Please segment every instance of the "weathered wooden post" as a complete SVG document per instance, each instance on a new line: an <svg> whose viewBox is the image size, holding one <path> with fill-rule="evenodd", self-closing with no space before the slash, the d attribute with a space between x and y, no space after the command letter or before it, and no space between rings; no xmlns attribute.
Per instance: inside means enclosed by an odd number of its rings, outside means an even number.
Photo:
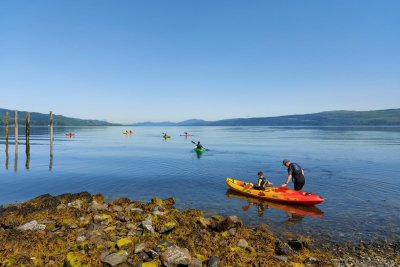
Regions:
<svg viewBox="0 0 400 267"><path fill-rule="evenodd" d="M30 164L30 112L26 112L26 129L25 127L26 133L26 161L25 166L27 170L29 170Z"/></svg>
<svg viewBox="0 0 400 267"><path fill-rule="evenodd" d="M18 150L18 111L15 111L14 121L15 131L15 142L16 154Z"/></svg>
<svg viewBox="0 0 400 267"><path fill-rule="evenodd" d="M8 129L9 116L8 112L6 112L5 123L5 139L6 151L5 149L6 155L6 163L5 161L6 166L6 170L8 170L8 163L9 159L8 148L8 134L9 136Z"/></svg>
<svg viewBox="0 0 400 267"><path fill-rule="evenodd" d="M15 131L15 154L14 167L14 171L17 172L18 168L18 125L18 111L15 111L14 121Z"/></svg>
<svg viewBox="0 0 400 267"><path fill-rule="evenodd" d="M50 159L49 168L50 172L52 170L53 162L53 115L51 110L50 113L50 123L49 121L50 129Z"/></svg>

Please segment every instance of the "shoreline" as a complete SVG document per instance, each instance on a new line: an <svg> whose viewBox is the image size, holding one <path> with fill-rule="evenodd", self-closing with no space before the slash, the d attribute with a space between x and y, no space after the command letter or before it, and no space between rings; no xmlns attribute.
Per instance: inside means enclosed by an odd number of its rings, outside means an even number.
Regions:
<svg viewBox="0 0 400 267"><path fill-rule="evenodd" d="M181 211L174 207L175 199L171 198L162 200L154 196L149 203L122 198L106 202L101 194L93 195L86 192L74 194L64 194L59 196L43 195L22 203L5 205L0 210L0 266L81 266L217 266L400 266L400 241L392 242L361 243L357 245L345 243L323 247L314 245L311 237L300 236L284 239L272 234L267 225L261 225L255 228L247 226L235 215L225 217L216 215L206 218L203 211L192 209Z"/></svg>

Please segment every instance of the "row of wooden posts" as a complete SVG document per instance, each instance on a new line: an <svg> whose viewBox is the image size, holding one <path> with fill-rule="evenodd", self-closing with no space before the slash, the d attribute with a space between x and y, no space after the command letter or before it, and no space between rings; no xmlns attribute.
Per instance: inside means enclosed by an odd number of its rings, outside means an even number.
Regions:
<svg viewBox="0 0 400 267"><path fill-rule="evenodd" d="M30 161L30 112L26 112L25 137L26 135L26 168L29 169ZM53 139L54 141L53 132L53 114L50 110L49 118L50 136L49 135L50 143L50 159L49 170L52 170L53 162ZM15 111L14 119L15 135L15 153L14 170L17 171L18 153L18 111ZM6 156L6 169L8 169L8 157L9 135L9 114L10 113L6 112L5 121L5 134Z"/></svg>

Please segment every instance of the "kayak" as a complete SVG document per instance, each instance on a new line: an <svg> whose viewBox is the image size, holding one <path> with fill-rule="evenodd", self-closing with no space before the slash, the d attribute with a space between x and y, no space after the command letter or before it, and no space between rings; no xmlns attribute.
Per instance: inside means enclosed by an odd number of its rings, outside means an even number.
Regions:
<svg viewBox="0 0 400 267"><path fill-rule="evenodd" d="M185 137L190 136L194 136L191 134L186 134L188 135L182 134L179 136L187 136Z"/></svg>
<svg viewBox="0 0 400 267"><path fill-rule="evenodd" d="M197 146L195 146L194 149L196 152L200 153L204 152L204 148L197 148Z"/></svg>
<svg viewBox="0 0 400 267"><path fill-rule="evenodd" d="M171 138L171 136L163 136L163 138L168 139L166 138Z"/></svg>
<svg viewBox="0 0 400 267"><path fill-rule="evenodd" d="M299 191L291 190L286 187L266 187L265 190L261 190L253 189L252 184L248 183L238 180L231 178L227 178L226 181L228 187L235 191L245 195L247 195L262 199L281 202L286 203L294 203L302 205L314 205L322 203L324 200L323 198L316 194L303 191Z"/></svg>
<svg viewBox="0 0 400 267"><path fill-rule="evenodd" d="M251 197L251 196L244 195L231 189L227 189L226 196L229 198L238 198L246 201L251 204L260 205L271 208L284 211L285 212L302 216L323 217L325 213L315 206L307 206L289 203L283 203ZM248 206L243 206L242 209L248 208Z"/></svg>
<svg viewBox="0 0 400 267"><path fill-rule="evenodd" d="M123 132L121 133L126 135L129 134L133 134L135 132Z"/></svg>
<svg viewBox="0 0 400 267"><path fill-rule="evenodd" d="M76 135L73 133L66 133L65 135L70 137Z"/></svg>

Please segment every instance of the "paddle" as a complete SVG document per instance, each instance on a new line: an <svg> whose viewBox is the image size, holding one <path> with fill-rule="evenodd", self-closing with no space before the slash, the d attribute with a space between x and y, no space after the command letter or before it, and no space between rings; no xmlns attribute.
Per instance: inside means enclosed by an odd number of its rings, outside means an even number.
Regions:
<svg viewBox="0 0 400 267"><path fill-rule="evenodd" d="M191 141L191 142L197 146L197 143L193 141ZM204 150L209 151L209 149L206 149L204 146L203 148Z"/></svg>

